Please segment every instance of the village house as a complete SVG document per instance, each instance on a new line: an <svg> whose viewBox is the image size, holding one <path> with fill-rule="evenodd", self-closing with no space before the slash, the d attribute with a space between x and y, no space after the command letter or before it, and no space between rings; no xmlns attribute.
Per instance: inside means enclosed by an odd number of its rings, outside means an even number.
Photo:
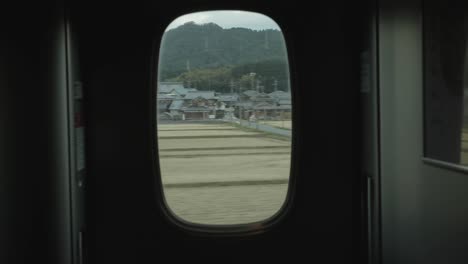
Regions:
<svg viewBox="0 0 468 264"><path fill-rule="evenodd" d="M186 88L184 87L182 82L160 82L158 86L158 94L164 94L183 97L184 96L188 93L197 91L197 89L193 88Z"/></svg>
<svg viewBox="0 0 468 264"><path fill-rule="evenodd" d="M232 119L236 117L244 119L277 120L291 119L291 97L289 93L282 91L276 91L269 94L264 93L253 90L247 90L239 94L235 93L228 93L224 94L211 91L202 91L192 88L185 88L181 82L160 82L157 98L158 106L158 113L161 118L176 120L195 120L218 119Z"/></svg>
<svg viewBox="0 0 468 264"><path fill-rule="evenodd" d="M215 115L216 103L212 100L207 99L200 96L190 100L185 100L185 105L182 109L184 117L184 120L197 120L214 119Z"/></svg>
<svg viewBox="0 0 468 264"><path fill-rule="evenodd" d="M213 91L197 91L193 90L192 92L188 92L183 96L179 96L173 100L167 110L169 114L173 120L202 120L206 119L215 118L215 113L217 100L216 99Z"/></svg>
<svg viewBox="0 0 468 264"><path fill-rule="evenodd" d="M217 96L218 102L223 102L226 107L231 107L235 106L235 105L239 100L239 96L238 94L230 93L228 94L221 94Z"/></svg>

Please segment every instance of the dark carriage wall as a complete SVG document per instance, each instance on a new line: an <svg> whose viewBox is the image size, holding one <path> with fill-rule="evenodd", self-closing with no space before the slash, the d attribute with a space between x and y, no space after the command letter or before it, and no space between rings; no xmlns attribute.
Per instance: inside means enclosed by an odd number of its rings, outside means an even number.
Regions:
<svg viewBox="0 0 468 264"><path fill-rule="evenodd" d="M359 199L357 179L359 150L358 134L359 44L360 11L348 12L354 7L344 1L321 1L310 6L300 1L274 3L270 1L238 1L234 3L215 1L169 2L162 4L158 1L123 2L114 1L107 5L89 1L75 1L72 6L72 19L78 38L85 96L87 151L89 229L88 238L91 263L147 263L167 258L172 262L185 261L218 263L283 260L292 263L305 260L318 261L324 257L331 263L347 263L359 255ZM274 231L252 237L216 239L188 235L168 223L158 207L151 155L151 94L152 55L164 29L175 17L194 11L219 8L257 11L271 16L283 28L291 59L291 70L296 122L297 173L294 202L289 215Z"/></svg>
<svg viewBox="0 0 468 264"><path fill-rule="evenodd" d="M0 263L14 264L19 263L70 263L71 257L69 196L66 80L65 31L63 5L59 2L43 1L36 4L23 5L11 2L2 3L2 15L0 19L1 42L0 47L0 195Z"/></svg>
<svg viewBox="0 0 468 264"><path fill-rule="evenodd" d="M253 4L246 1L220 5L217 1L193 1L193 7L184 7L181 3L135 2L98 4L93 1L74 1L67 4L71 9L82 61L83 85L85 95L87 150L89 228L86 238L90 263L146 263L171 257L173 261L188 260L222 263L253 260L318 261L326 257L329 263L347 263L359 255L359 204L356 178L358 169L357 114L358 66L359 12L348 12L354 7L344 3L323 1L310 7L299 1L275 4L270 1L258 1ZM298 165L294 201L288 217L272 232L251 237L214 240L187 235L168 224L155 202L154 181L150 147L150 95L151 58L154 40L159 41L159 34L173 17L193 11L195 6L201 10L214 8L254 10L270 15L283 27L291 58L291 71L295 108ZM8 15L2 17L2 37L0 58L1 80L1 180L0 263L71 263L69 169L67 132L66 56L62 1L42 1L36 4L4 7Z"/></svg>

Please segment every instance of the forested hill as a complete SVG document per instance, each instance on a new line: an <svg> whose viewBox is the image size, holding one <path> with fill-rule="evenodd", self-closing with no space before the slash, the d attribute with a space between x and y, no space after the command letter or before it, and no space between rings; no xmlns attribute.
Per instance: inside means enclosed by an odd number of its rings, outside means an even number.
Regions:
<svg viewBox="0 0 468 264"><path fill-rule="evenodd" d="M166 32L163 42L163 47L161 55L161 76L163 80L173 78L190 69L217 68L224 66L234 66L270 60L278 60L282 61L286 60L285 49L281 31L271 29L258 31L245 28L238 28L224 29L216 24L211 23L200 25L193 22L189 22Z"/></svg>

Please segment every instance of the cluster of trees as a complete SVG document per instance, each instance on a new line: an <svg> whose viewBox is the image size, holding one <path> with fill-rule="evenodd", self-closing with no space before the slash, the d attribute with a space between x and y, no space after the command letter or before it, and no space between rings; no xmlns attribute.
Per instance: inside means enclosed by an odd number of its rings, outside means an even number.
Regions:
<svg viewBox="0 0 468 264"><path fill-rule="evenodd" d="M258 85L263 92L271 92L277 90L281 90L285 91L289 90L289 83L288 66L285 61L272 60L270 61L264 61L257 63L244 64L237 66L225 66L213 68L196 69L184 72L175 78L165 79L169 81L178 81L183 82L185 87L196 88L200 90L213 90L219 92L227 93L232 91L237 92L252 89L257 89Z"/></svg>
<svg viewBox="0 0 468 264"><path fill-rule="evenodd" d="M286 50L281 32L277 30L253 30L245 28L238 28L224 29L213 23L199 25L192 22L188 22L180 27L167 31L162 42L159 69L160 79L164 81L182 81L188 87L192 87L202 90L214 90L218 92L226 92L250 89L260 86L266 92L277 90L287 90L289 81Z"/></svg>

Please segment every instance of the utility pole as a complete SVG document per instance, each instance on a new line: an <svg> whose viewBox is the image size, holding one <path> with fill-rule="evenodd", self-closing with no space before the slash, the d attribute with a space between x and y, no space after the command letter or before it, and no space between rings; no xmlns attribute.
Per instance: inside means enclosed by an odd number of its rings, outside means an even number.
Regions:
<svg viewBox="0 0 468 264"><path fill-rule="evenodd" d="M231 78L230 85L230 93L233 94L234 88L234 83L232 79Z"/></svg>
<svg viewBox="0 0 468 264"><path fill-rule="evenodd" d="M252 72L250 73L251 81L251 90L254 90L254 85L255 77L256 73Z"/></svg>
<svg viewBox="0 0 468 264"><path fill-rule="evenodd" d="M186 63L186 69L189 74L190 72L190 62L187 58ZM188 81L187 88L191 88L191 81L189 76L187 83ZM190 76L190 75L191 74L187 75Z"/></svg>
<svg viewBox="0 0 468 264"><path fill-rule="evenodd" d="M240 85L239 87L239 101L238 110L239 122L241 125L241 119L242 121L241 116L241 103L242 103L240 99Z"/></svg>

